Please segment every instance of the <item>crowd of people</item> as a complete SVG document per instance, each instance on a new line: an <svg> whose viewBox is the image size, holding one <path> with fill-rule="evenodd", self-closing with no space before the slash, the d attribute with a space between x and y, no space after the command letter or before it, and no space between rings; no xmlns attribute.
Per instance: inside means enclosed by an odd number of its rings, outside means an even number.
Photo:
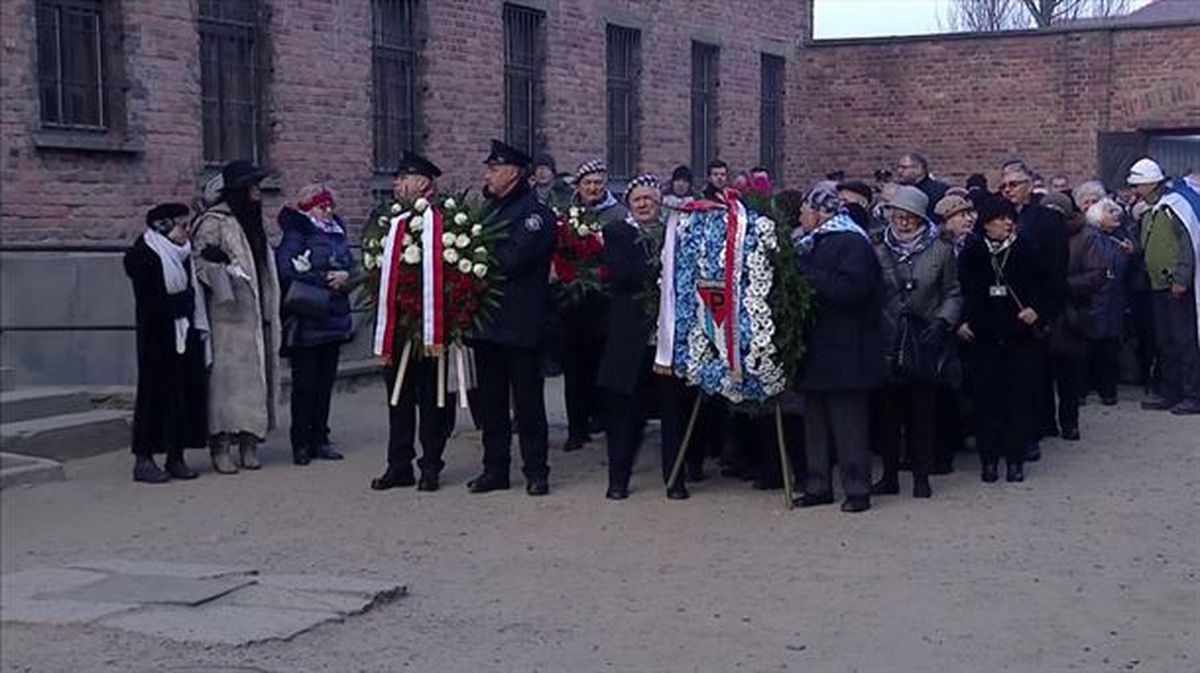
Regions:
<svg viewBox="0 0 1200 673"><path fill-rule="evenodd" d="M708 479L708 460L719 461L721 474L772 490L795 473L799 507L834 503L833 464L837 463L846 512L867 511L873 497L900 493L900 472L911 471L913 498L932 496L931 477L948 473L973 436L983 482L996 482L1002 458L1007 482L1021 482L1046 437L1081 440L1080 408L1094 391L1101 405L1116 405L1118 381L1137 382L1149 392L1141 407L1181 415L1200 414L1200 356L1197 287L1200 250L1200 171L1170 179L1152 158L1136 162L1115 194L1093 179L1073 186L1063 175L1044 180L1022 160L1006 162L995 193L980 173L953 187L935 179L925 158L913 152L863 182L835 172L805 190L774 190L769 172L759 167L733 176L726 162L713 161L701 186L686 166L678 166L664 184L650 174L634 177L617 194L602 160L589 160L565 177L549 156L533 157L493 140L482 188L489 220L505 227L494 252L502 279L498 305L471 340L478 385L468 393L473 420L482 431L483 471L466 485L473 494L510 488L511 441L517 433L528 494L549 493L548 433L543 388L546 374L562 371L568 424L564 451L582 450L602 431L608 456L608 499L625 499L647 421L660 420L662 473L669 499L688 499L688 484ZM194 218L182 203L156 206L124 262L137 299L139 387L134 427L135 481L154 483L197 476L183 458L183 449L208 446L216 473L259 469L258 446L274 426L280 355L292 370L290 441L295 464L343 458L330 441L329 412L340 347L353 337L350 294L362 276L331 189L309 184L277 215L283 241L272 251L263 218L260 184L266 173L248 161L234 161L206 188L204 209ZM796 270L812 289L815 306L789 392L780 401L784 460L778 449L775 418L706 398L662 365L655 349L672 326L669 298L647 308L646 288L670 288L677 215L699 203L721 207L735 192L763 195L795 248ZM389 398L387 467L370 488L438 490L456 403L438 403L440 359L417 354L412 361L382 363ZM558 212L590 210L602 226L606 287L567 309L554 305L551 290ZM441 170L427 158L405 152L386 208L436 196ZM872 451L882 458L882 475L872 480ZM671 479L677 456L685 466L679 479Z"/></svg>

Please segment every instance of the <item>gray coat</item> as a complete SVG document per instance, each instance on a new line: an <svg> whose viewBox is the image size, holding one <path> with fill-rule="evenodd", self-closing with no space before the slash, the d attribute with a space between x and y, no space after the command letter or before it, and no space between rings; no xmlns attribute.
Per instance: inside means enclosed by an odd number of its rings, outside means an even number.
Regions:
<svg viewBox="0 0 1200 673"><path fill-rule="evenodd" d="M267 268L263 278L259 278L250 245L239 223L223 202L202 214L193 228L194 263L209 306L213 359L209 387L209 433L249 433L263 440L275 424L275 405L279 387L280 307L279 284L273 255L266 254ZM230 266L203 260L199 253L209 246L220 248L231 258ZM236 278L228 272L228 267L237 265L251 280Z"/></svg>
<svg viewBox="0 0 1200 673"><path fill-rule="evenodd" d="M900 316L906 310L928 320L943 320L949 329L958 325L962 309L962 295L958 277L957 261L952 245L938 239L930 247L901 263L894 252L882 243L876 245L876 253L882 269L883 283L883 344L890 371L892 354L896 341Z"/></svg>

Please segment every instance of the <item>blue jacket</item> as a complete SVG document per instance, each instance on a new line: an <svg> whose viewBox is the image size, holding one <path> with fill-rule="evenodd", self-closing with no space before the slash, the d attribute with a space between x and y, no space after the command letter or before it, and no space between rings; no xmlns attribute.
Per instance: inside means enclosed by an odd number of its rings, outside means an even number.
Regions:
<svg viewBox="0 0 1200 673"><path fill-rule="evenodd" d="M327 310L325 316L315 317L292 315L284 306L281 310L285 332L290 328L294 329L293 338L284 337L291 347L301 347L347 342L353 337L353 328L348 294L329 289L325 280L326 274L335 270L353 272L353 260L343 228L340 234L322 231L307 215L286 206L280 212L278 222L283 233L283 239L275 252L280 282L281 298L287 298L291 283L300 282L327 292ZM297 272L291 260L304 255L308 250L311 269L305 272Z"/></svg>
<svg viewBox="0 0 1200 673"><path fill-rule="evenodd" d="M1116 231L1113 235L1103 234L1099 236L1101 256L1106 268L1106 280L1093 297L1090 318L1091 333L1087 336L1094 339L1113 339L1123 336L1124 316L1128 307L1130 272L1133 267L1133 257L1122 250L1118 239L1133 240L1123 228Z"/></svg>

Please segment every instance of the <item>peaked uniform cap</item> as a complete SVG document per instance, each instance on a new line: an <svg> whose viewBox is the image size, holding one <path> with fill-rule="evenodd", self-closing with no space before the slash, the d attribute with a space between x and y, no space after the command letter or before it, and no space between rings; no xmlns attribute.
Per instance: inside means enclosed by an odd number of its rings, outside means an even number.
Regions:
<svg viewBox="0 0 1200 673"><path fill-rule="evenodd" d="M442 171L437 165L420 155L406 150L402 153L396 169L396 175L407 174L421 175L432 179L436 179L442 175Z"/></svg>
<svg viewBox="0 0 1200 673"><path fill-rule="evenodd" d="M491 144L491 150L489 156L485 159L484 163L490 165L511 165L523 168L528 167L532 160L530 156L518 149L499 140L492 139Z"/></svg>

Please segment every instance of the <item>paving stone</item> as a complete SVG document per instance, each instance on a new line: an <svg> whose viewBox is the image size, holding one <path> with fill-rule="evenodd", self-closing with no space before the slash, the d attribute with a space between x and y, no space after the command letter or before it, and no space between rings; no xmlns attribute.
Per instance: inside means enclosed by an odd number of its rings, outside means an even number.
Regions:
<svg viewBox="0 0 1200 673"><path fill-rule="evenodd" d="M138 605L111 603L93 603L64 600L37 600L25 598L6 598L0 608L0 621L50 625L84 624L93 622L103 617L137 609Z"/></svg>
<svg viewBox="0 0 1200 673"><path fill-rule="evenodd" d="M17 485L41 483L65 479L63 467L60 462L44 458L4 452L0 452L0 489L7 488Z"/></svg>
<svg viewBox="0 0 1200 673"><path fill-rule="evenodd" d="M31 599L40 594L66 590L94 583L109 577L106 573L64 568L36 568L0 576L0 603L7 604L10 600Z"/></svg>
<svg viewBox="0 0 1200 673"><path fill-rule="evenodd" d="M243 588L225 595L214 601L212 605L227 605L316 612L331 612L346 616L362 613L372 606L376 599L376 594L336 592L313 592L255 585Z"/></svg>
<svg viewBox="0 0 1200 673"><path fill-rule="evenodd" d="M238 575L256 575L258 570L248 567L231 567L203 564L174 563L149 561L132 561L120 559L103 559L70 564L65 567L70 568L136 575L144 575L196 579L204 579Z"/></svg>
<svg viewBox="0 0 1200 673"><path fill-rule="evenodd" d="M115 574L93 584L41 596L45 598L97 603L169 604L176 605L197 606L234 591L253 584L254 578L246 575L201 579L147 575L135 575Z"/></svg>
<svg viewBox="0 0 1200 673"><path fill-rule="evenodd" d="M336 613L210 604L196 608L180 607L154 607L101 619L100 625L178 641L233 645L244 645L269 640L286 640L324 623L340 621L341 617Z"/></svg>
<svg viewBox="0 0 1200 673"><path fill-rule="evenodd" d="M267 574L258 577L258 583L263 586L274 587L304 591L320 591L358 593L377 595L383 595L388 598L405 595L407 591L406 586L394 580L375 580L330 576L280 574Z"/></svg>

